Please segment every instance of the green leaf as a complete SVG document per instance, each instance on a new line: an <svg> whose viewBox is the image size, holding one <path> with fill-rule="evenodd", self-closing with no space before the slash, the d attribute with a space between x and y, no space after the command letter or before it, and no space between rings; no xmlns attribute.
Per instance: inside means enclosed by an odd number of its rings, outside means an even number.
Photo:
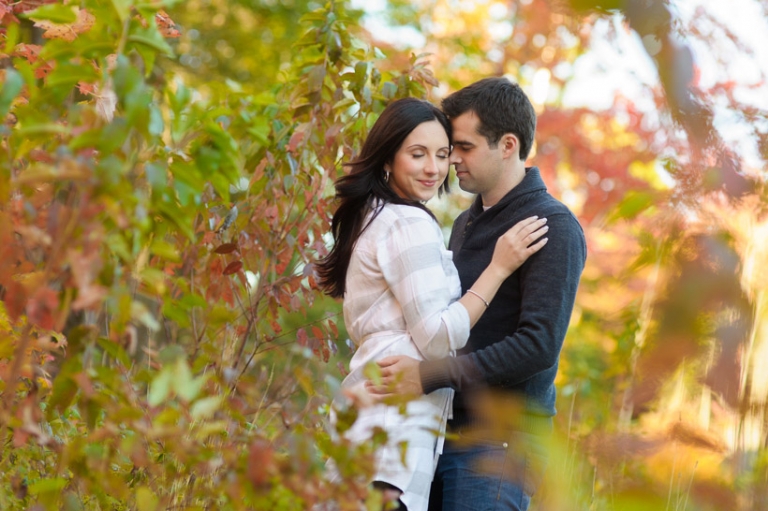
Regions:
<svg viewBox="0 0 768 511"><path fill-rule="evenodd" d="M31 484L27 487L30 494L35 495L51 492L57 492L63 489L68 483L67 479L59 477L59 478L44 479Z"/></svg>
<svg viewBox="0 0 768 511"><path fill-rule="evenodd" d="M21 75L13 69L9 68L5 72L5 81L0 92L0 119L4 119L10 108L12 102L22 89L24 82Z"/></svg>
<svg viewBox="0 0 768 511"><path fill-rule="evenodd" d="M74 399L79 389L72 376L81 370L81 365L78 357L73 357L65 362L60 372L56 377L52 384L51 394L47 402L48 406L46 411L50 421L52 419L54 411L61 413L69 407Z"/></svg>
<svg viewBox="0 0 768 511"><path fill-rule="evenodd" d="M55 68L46 78L46 88L61 87L71 88L81 81L90 83L97 81L100 77L92 65L88 63L81 65L77 65L65 62L58 62Z"/></svg>
<svg viewBox="0 0 768 511"><path fill-rule="evenodd" d="M132 4L132 0L110 0L121 22L124 22L128 17L130 13L130 8Z"/></svg>
<svg viewBox="0 0 768 511"><path fill-rule="evenodd" d="M128 41L136 44L145 46L170 57L174 57L174 52L159 32L156 29L152 30L148 29L137 34L133 34L128 37Z"/></svg>
<svg viewBox="0 0 768 511"><path fill-rule="evenodd" d="M150 251L152 254L157 255L166 260L173 262L179 262L180 260L179 252L175 246L163 240L155 239L150 246Z"/></svg>
<svg viewBox="0 0 768 511"><path fill-rule="evenodd" d="M132 319L137 320L151 331L156 332L160 330L160 325L152 314L142 302L138 301L133 301L131 304L131 315Z"/></svg>
<svg viewBox="0 0 768 511"><path fill-rule="evenodd" d="M166 367L162 369L156 378L152 382L150 386L148 398L148 404L151 406L156 406L164 402L169 395L174 377L171 369Z"/></svg>
<svg viewBox="0 0 768 511"><path fill-rule="evenodd" d="M653 194L646 192L642 192L630 191L616 208L609 216L608 221L614 222L620 219L631 219L654 204L655 198Z"/></svg>
<svg viewBox="0 0 768 511"><path fill-rule="evenodd" d="M324 65L317 65L312 68L308 75L308 86L310 92L314 92L319 91L322 87L324 78L326 74L326 70Z"/></svg>
<svg viewBox="0 0 768 511"><path fill-rule="evenodd" d="M163 304L162 311L163 316L172 321L177 323L180 327L185 328L190 326L190 313L188 308L180 306L176 303L168 300L167 302Z"/></svg>
<svg viewBox="0 0 768 511"><path fill-rule="evenodd" d="M53 4L46 4L25 13L19 14L20 17L25 17L37 21L50 21L59 24L69 24L74 23L77 19L77 14L71 5Z"/></svg>
<svg viewBox="0 0 768 511"><path fill-rule="evenodd" d="M12 54L15 47L19 40L19 24L11 23L7 25L6 24L5 42L4 48L2 49L2 53L8 54Z"/></svg>
<svg viewBox="0 0 768 511"><path fill-rule="evenodd" d="M390 81L387 81L382 84L381 92L384 97L388 99L391 99L395 97L398 88L396 84Z"/></svg>
<svg viewBox="0 0 768 511"><path fill-rule="evenodd" d="M198 420L211 417L220 407L224 396L211 396L195 401L191 407L190 412L193 419Z"/></svg>
<svg viewBox="0 0 768 511"><path fill-rule="evenodd" d="M207 375L203 375L197 378L194 378L188 365L186 360L180 358L176 364L174 375L173 387L179 397L188 402L193 401L199 394L208 377Z"/></svg>
<svg viewBox="0 0 768 511"><path fill-rule="evenodd" d="M28 137L38 135L46 135L69 134L71 130L68 126L64 126L59 124L47 123L42 124L33 124L29 126L20 127L16 132L20 137Z"/></svg>
<svg viewBox="0 0 768 511"><path fill-rule="evenodd" d="M154 136L158 136L162 135L164 128L164 122L161 113L159 109L155 104L150 104L150 112L149 133Z"/></svg>
<svg viewBox="0 0 768 511"><path fill-rule="evenodd" d="M357 101L352 98L344 98L333 105L333 109L335 110L344 109L357 105Z"/></svg>
<svg viewBox="0 0 768 511"><path fill-rule="evenodd" d="M123 366L128 367L131 365L129 356L121 346L115 342L105 338L100 338L98 341L98 345L110 356L122 364Z"/></svg>
<svg viewBox="0 0 768 511"><path fill-rule="evenodd" d="M363 61L359 61L355 66L355 88L359 89L360 88L365 85L365 82L367 78L368 63Z"/></svg>

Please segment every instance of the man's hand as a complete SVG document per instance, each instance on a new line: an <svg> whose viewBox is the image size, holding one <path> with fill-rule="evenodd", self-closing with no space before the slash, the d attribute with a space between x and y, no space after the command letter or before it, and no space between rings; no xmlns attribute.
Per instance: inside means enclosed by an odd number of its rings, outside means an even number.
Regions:
<svg viewBox="0 0 768 511"><path fill-rule="evenodd" d="M366 381L366 389L370 394L374 395L374 399L380 402L385 399L399 397L417 397L423 394L420 377L418 360L405 356L392 356L381 359L378 363L381 371L381 384L377 385L370 381Z"/></svg>

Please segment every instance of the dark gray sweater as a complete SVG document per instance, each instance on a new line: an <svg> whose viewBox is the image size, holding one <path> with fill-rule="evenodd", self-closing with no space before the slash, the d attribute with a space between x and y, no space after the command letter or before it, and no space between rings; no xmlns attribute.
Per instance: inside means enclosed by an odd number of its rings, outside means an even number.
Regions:
<svg viewBox="0 0 768 511"><path fill-rule="evenodd" d="M467 345L457 357L420 363L420 375L425 394L446 386L455 389L454 416L450 424L451 430L478 423L471 408L475 388L491 388L500 390L510 397L523 398L528 422L534 425L539 417L548 421L555 413L555 392L554 383L560 353L571 315L577 288L586 257L586 245L582 227L569 209L549 194L537 167L527 168L525 178L493 207L484 212L480 197L456 219L449 243L464 291L468 290L490 262L497 238L519 221L534 215L547 218L549 242L528 260L503 283L488 309L472 329ZM539 429L536 424L529 429Z"/></svg>

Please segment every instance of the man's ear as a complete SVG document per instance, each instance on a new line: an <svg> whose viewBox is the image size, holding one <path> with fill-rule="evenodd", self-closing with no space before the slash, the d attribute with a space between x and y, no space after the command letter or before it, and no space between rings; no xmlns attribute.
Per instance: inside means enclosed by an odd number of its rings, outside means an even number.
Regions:
<svg viewBox="0 0 768 511"><path fill-rule="evenodd" d="M502 136L499 142L502 149L502 155L504 158L515 157L519 158L520 148L520 144L519 140L517 136L511 133L507 133Z"/></svg>

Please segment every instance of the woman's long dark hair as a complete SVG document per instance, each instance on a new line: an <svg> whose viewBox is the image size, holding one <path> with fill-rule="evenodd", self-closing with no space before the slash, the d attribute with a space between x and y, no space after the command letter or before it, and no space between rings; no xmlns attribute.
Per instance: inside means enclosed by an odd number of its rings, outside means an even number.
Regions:
<svg viewBox="0 0 768 511"><path fill-rule="evenodd" d="M434 218L432 212L418 201L408 200L397 195L387 183L384 166L393 161L395 155L408 135L422 123L437 120L444 128L449 140L452 136L451 126L446 116L435 106L425 101L414 98L405 98L393 102L388 105L374 124L364 143L359 156L352 162L344 164L351 168L350 173L338 179L335 183L338 206L332 220L333 248L316 266L320 287L330 296L339 298L344 296L347 271L355 243L366 227L362 223L377 199L382 202L413 206L424 210ZM439 192L448 191L448 178L440 187Z"/></svg>

